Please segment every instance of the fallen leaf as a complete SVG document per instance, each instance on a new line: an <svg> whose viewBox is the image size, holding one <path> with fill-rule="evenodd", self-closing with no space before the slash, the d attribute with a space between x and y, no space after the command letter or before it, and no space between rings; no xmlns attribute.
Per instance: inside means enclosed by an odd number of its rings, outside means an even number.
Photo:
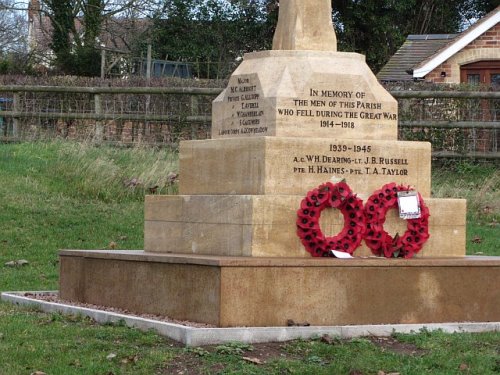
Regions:
<svg viewBox="0 0 500 375"><path fill-rule="evenodd" d="M179 174L174 172L170 172L167 176L167 181L171 184L176 183L179 176Z"/></svg>
<svg viewBox="0 0 500 375"><path fill-rule="evenodd" d="M467 364L463 363L459 366L459 370L461 371L465 371L469 369L469 366Z"/></svg>
<svg viewBox="0 0 500 375"><path fill-rule="evenodd" d="M133 178L129 180L124 180L124 185L127 187L133 188L137 187L137 186L142 184L140 180L136 178Z"/></svg>
<svg viewBox="0 0 500 375"><path fill-rule="evenodd" d="M46 375L46 373L42 371L36 371L32 373L30 374L32 375Z"/></svg>
<svg viewBox="0 0 500 375"><path fill-rule="evenodd" d="M326 334L321 337L320 341L326 344L331 345L335 343L335 340L330 336Z"/></svg>
<svg viewBox="0 0 500 375"><path fill-rule="evenodd" d="M378 371L377 375L386 375L386 373L385 372L380 370L381 371Z"/></svg>
<svg viewBox="0 0 500 375"><path fill-rule="evenodd" d="M264 362L258 358L250 357L242 357L242 359L248 362L253 363L259 365L265 364L265 362Z"/></svg>
<svg viewBox="0 0 500 375"><path fill-rule="evenodd" d="M306 322L301 323L299 322L295 322L294 320L290 319L288 319L287 322L287 326L310 326L310 323Z"/></svg>
<svg viewBox="0 0 500 375"><path fill-rule="evenodd" d="M126 364L130 363L134 363L138 362L139 358L138 355L131 355L121 360L121 363Z"/></svg>
<svg viewBox="0 0 500 375"><path fill-rule="evenodd" d="M11 261L5 263L5 266L10 267L15 267L27 265L30 263L27 260L23 259L19 260Z"/></svg>
<svg viewBox="0 0 500 375"><path fill-rule="evenodd" d="M106 358L106 359L110 360L114 359L117 355L115 353L111 353L107 355Z"/></svg>
<svg viewBox="0 0 500 375"><path fill-rule="evenodd" d="M478 236L475 236L472 240L471 242L477 244L483 243L482 242L482 238Z"/></svg>
<svg viewBox="0 0 500 375"><path fill-rule="evenodd" d="M110 249L116 249L118 245L117 244L116 242L112 241L111 241L108 246Z"/></svg>

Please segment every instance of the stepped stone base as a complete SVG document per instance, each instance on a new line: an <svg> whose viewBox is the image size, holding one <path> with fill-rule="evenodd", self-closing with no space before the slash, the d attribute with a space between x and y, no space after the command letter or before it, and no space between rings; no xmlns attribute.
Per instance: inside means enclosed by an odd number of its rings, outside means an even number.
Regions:
<svg viewBox="0 0 500 375"><path fill-rule="evenodd" d="M149 252L195 254L227 256L282 257L311 257L302 245L296 234L296 213L304 196L288 195L267 196L249 195L245 196L221 195L201 196L147 196L145 204L145 250ZM454 199L426 199L425 201L430 210L430 232L431 236L418 256L428 257L465 256L466 228L466 201ZM337 209L323 210L321 221L322 230L327 235L332 236L340 232L344 225L344 218ZM406 221L401 220L395 209L388 212L385 230L393 234L406 232ZM364 244L354 253L359 256L371 255L370 250Z"/></svg>
<svg viewBox="0 0 500 375"><path fill-rule="evenodd" d="M400 259L353 259L349 260L284 258L242 258L152 254L139 251L61 251L60 256L60 295L66 300L123 308L133 312L165 315L176 319L207 323L222 327L255 326L286 326L287 320L321 326L333 325L462 322L479 322L500 321L500 257L476 257L404 260Z"/></svg>

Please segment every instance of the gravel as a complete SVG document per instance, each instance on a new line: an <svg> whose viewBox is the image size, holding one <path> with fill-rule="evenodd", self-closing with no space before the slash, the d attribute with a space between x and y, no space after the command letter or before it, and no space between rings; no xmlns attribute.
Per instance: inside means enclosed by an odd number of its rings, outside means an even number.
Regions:
<svg viewBox="0 0 500 375"><path fill-rule="evenodd" d="M63 304L78 307L87 308L121 314L164 322L172 323L184 326L196 328L217 328L217 326L209 324L193 322L190 321L173 319L166 316L151 314L143 314L132 312L126 309L83 303L60 299L57 293L45 293L41 294L25 293L22 296L42 301Z"/></svg>

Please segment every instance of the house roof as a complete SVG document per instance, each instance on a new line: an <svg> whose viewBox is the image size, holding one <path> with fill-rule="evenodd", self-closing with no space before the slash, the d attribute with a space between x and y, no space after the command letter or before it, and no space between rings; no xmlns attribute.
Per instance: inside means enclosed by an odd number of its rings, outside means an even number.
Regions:
<svg viewBox="0 0 500 375"><path fill-rule="evenodd" d="M407 39L403 45L381 70L376 77L381 81L408 81L413 80L413 75L408 72L413 70L414 66L433 55L444 46L449 44L449 42L455 38L457 34L429 34L425 35L409 35Z"/></svg>
<svg viewBox="0 0 500 375"><path fill-rule="evenodd" d="M500 5L497 8L488 14L471 27L462 33L456 38L430 56L423 60L414 67L413 78L422 78L441 64L457 53L480 36L500 22Z"/></svg>

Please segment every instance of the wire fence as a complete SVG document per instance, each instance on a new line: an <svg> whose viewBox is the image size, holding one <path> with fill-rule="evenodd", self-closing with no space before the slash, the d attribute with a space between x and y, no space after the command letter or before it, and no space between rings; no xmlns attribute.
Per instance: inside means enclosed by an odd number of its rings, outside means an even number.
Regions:
<svg viewBox="0 0 500 375"><path fill-rule="evenodd" d="M10 86L0 86L0 139L4 141L38 140L60 138L122 144L145 144L175 146L181 139L205 139L210 137L211 103L223 89L219 87L84 87ZM498 148L500 141L500 92L480 91L425 91L398 90L390 92L399 101L399 136L401 140L428 141L432 143L434 155L438 157L472 157L498 160L500 154Z"/></svg>
<svg viewBox="0 0 500 375"><path fill-rule="evenodd" d="M469 157L499 159L500 127L500 92L442 91L392 91L392 95L398 99L399 105L399 138L403 140L432 142L434 156L447 157Z"/></svg>

